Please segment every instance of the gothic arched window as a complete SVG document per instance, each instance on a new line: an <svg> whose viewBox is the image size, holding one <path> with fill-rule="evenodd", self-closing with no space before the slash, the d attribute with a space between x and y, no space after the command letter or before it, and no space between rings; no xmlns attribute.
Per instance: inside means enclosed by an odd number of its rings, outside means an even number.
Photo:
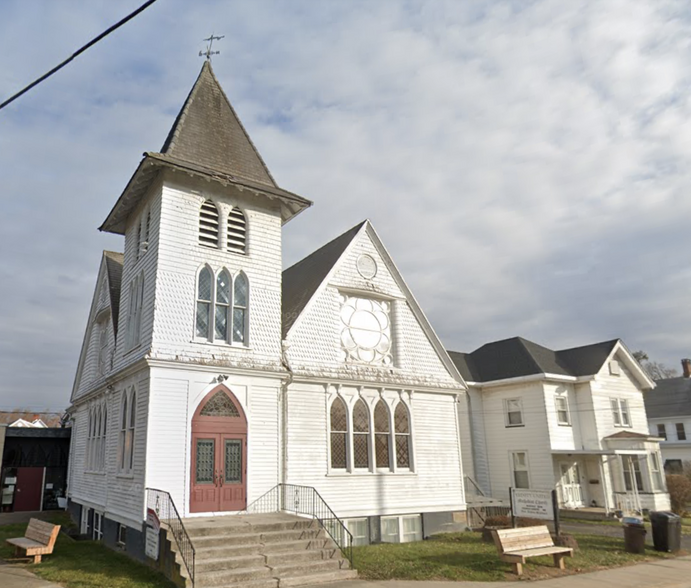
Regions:
<svg viewBox="0 0 691 588"><path fill-rule="evenodd" d="M390 433L389 410L384 400L380 399L375 406L374 416L375 446L375 453L376 467L379 468L389 469L391 464L390 459Z"/></svg>
<svg viewBox="0 0 691 588"><path fill-rule="evenodd" d="M395 440L396 452L396 465L400 468L410 468L411 445L410 422L409 413L404 403L400 401L395 410L394 415Z"/></svg>
<svg viewBox="0 0 691 588"><path fill-rule="evenodd" d="M331 459L331 468L346 469L347 465L347 411L345 403L342 399L337 397L332 403L330 411L330 437Z"/></svg>
<svg viewBox="0 0 691 588"><path fill-rule="evenodd" d="M233 312L232 317L233 325L232 342L239 343L245 344L247 337L247 319L249 292L249 285L246 277L242 272L235 278L233 302Z"/></svg>
<svg viewBox="0 0 691 588"><path fill-rule="evenodd" d="M356 403L353 409L353 460L355 468L364 468L369 469L370 464L369 451L370 421L369 423L369 411L363 399L359 399Z"/></svg>
<svg viewBox="0 0 691 588"><path fill-rule="evenodd" d="M210 338L210 321L212 301L212 282L213 278L211 270L207 267L203 267L198 276L196 310L196 322L195 333L197 337Z"/></svg>
<svg viewBox="0 0 691 588"><path fill-rule="evenodd" d="M215 330L215 338L224 341L228 341L228 330L230 303L231 283L230 276L226 270L222 270L217 276L216 283L214 320Z"/></svg>

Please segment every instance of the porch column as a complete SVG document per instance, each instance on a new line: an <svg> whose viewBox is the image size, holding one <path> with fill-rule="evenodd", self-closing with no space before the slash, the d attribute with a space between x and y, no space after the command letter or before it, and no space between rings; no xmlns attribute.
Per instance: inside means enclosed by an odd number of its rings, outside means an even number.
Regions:
<svg viewBox="0 0 691 588"><path fill-rule="evenodd" d="M609 477L605 467L606 457L601 455L598 461L600 476L603 490L604 502L606 515L608 515L612 509L610 507L613 497L609 487Z"/></svg>

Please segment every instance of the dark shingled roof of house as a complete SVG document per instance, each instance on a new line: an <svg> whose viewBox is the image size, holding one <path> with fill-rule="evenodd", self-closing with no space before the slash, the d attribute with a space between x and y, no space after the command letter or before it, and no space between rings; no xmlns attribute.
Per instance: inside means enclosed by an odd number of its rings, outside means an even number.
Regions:
<svg viewBox="0 0 691 588"><path fill-rule="evenodd" d="M674 378L656 380L656 385L655 389L648 391L644 396L644 402L647 415L650 418L656 418L691 415L691 378L683 377L676 377Z"/></svg>
<svg viewBox="0 0 691 588"><path fill-rule="evenodd" d="M282 302L283 336L284 338L313 295L358 232L367 221L363 221L292 266L283 271L282 284Z"/></svg>
<svg viewBox="0 0 691 588"><path fill-rule="evenodd" d="M115 336L117 337L118 322L120 298L122 273L124 260L124 254L110 251L104 251L103 255L105 259L108 278L113 326Z"/></svg>
<svg viewBox="0 0 691 588"><path fill-rule="evenodd" d="M223 173L252 180L275 187L277 186L267 167L239 119L214 74L209 61L207 60L174 123L162 148L161 153Z"/></svg>
<svg viewBox="0 0 691 588"><path fill-rule="evenodd" d="M593 375L598 372L617 343L618 339L570 349L555 351L520 337L487 343L471 353L449 351L449 355L465 380L473 382L485 382L546 373L569 376Z"/></svg>

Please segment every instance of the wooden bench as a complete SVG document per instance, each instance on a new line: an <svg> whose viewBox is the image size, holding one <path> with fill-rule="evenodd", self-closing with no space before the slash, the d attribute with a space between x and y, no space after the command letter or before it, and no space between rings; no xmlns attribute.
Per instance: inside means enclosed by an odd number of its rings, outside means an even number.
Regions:
<svg viewBox="0 0 691 588"><path fill-rule="evenodd" d="M523 566L527 558L549 555L553 556L554 565L561 569L565 568L563 558L567 556L572 556L573 548L555 546L547 526L537 526L512 529L492 530L493 538L501 560L512 564L514 571L518 576L522 576Z"/></svg>
<svg viewBox="0 0 691 588"><path fill-rule="evenodd" d="M14 538L5 540L9 544L15 546L15 556L20 557L23 551L26 557L33 557L35 564L40 563L42 555L51 554L61 526L52 524L32 518L29 523L24 537Z"/></svg>

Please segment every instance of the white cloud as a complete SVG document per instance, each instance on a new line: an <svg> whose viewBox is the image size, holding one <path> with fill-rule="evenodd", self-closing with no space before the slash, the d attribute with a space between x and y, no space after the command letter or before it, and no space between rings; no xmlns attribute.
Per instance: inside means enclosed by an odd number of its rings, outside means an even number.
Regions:
<svg viewBox="0 0 691 588"><path fill-rule="evenodd" d="M95 232L124 186L144 150L158 150L202 63L196 55L209 33L225 34L213 68L281 186L313 199L316 205L284 229L286 261L290 263L369 216L447 346L466 351L493 339L521 335L558 348L619 336L657 359L673 364L691 348L690 310L685 300L691 281L684 254L691 208L688 156L691 139L689 45L691 23L686 5L673 1L530 2L281 2L277 0L190 3L179 0L159 3L0 114L0 168L4 169L0 248L5 254L0 268L0 320L5 336L0 355L0 407L15 403L17 389L32 406L63 407L69 395L101 250L122 247L118 238ZM0 63L0 95L8 95L140 3L26 3L6 2L0 29L0 51L14 58ZM26 392L26 371L43 374Z"/></svg>

